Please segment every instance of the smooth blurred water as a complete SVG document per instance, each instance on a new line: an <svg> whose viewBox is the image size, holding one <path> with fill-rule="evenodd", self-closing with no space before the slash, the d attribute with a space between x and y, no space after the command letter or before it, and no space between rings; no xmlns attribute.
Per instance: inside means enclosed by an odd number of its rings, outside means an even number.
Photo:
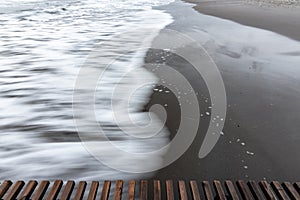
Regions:
<svg viewBox="0 0 300 200"><path fill-rule="evenodd" d="M75 80L80 68L95 45L110 41L111 46L103 46L102 50L110 53L102 56L120 56L125 51L117 49L120 45L124 47L132 45L139 46L145 37L153 39L161 29L173 21L171 16L161 11L153 10L151 6L157 6L169 3L169 1L161 0L140 0L136 1L124 0L88 0L84 1L74 0L57 1L33 0L0 0L0 7L0 111L0 179L10 178L8 179L50 178L95 179L103 177L118 177L120 172L104 167L87 152L80 143L73 120L72 99ZM113 76L118 76L122 68L134 65L142 67L144 52L137 56L134 51L118 62L119 69L112 70L105 86L102 91L111 91L116 80ZM104 94L97 96L97 113L99 113L99 120L104 119L100 114L109 109ZM134 96L138 103L135 112L141 108L142 103L146 103L150 89L143 88L145 96ZM116 35L129 30L138 30L135 35L130 35L121 40L114 40ZM141 112L134 116L142 123L146 118ZM123 140L122 145L127 146L132 144ZM136 145L140 148L147 148L140 144ZM120 164L127 164L121 158ZM108 129L112 134L117 130ZM153 31L146 33L145 29ZM168 142L166 138L162 142Z"/></svg>

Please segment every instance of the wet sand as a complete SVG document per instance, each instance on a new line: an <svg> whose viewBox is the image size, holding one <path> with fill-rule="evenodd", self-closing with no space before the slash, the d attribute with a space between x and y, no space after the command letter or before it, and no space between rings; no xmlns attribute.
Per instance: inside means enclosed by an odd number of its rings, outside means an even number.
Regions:
<svg viewBox="0 0 300 200"><path fill-rule="evenodd" d="M203 114L197 135L191 147L176 161L158 172L153 178L166 179L192 179L203 180L250 179L259 180L263 179L285 181L283 180L298 181L300 159L298 154L300 138L298 125L300 121L300 71L299 67L300 43L280 35L271 32L245 26L225 20L201 14L195 11L190 5L178 1L162 8L173 15L175 21L166 28L176 30L188 35L203 45L212 57L217 65L223 78L227 96L227 115L223 131L225 135L221 136L217 144L207 157L198 159L198 152L209 124L210 116L206 116L205 112L210 111L209 93L204 81L195 71L189 62L174 54L165 57L165 50L149 50L146 59L146 63L166 63L187 77L194 88L199 93L198 97L201 113ZM162 105L167 104L166 109L168 113L167 125L173 138L180 121L180 108L174 95L154 92L147 107L157 103ZM175 39L170 36L170 44Z"/></svg>
<svg viewBox="0 0 300 200"><path fill-rule="evenodd" d="M300 40L300 7L292 6L281 6L264 3L259 3L254 1L236 0L223 0L219 1L211 0L207 1L201 0L185 0L188 2L195 4L194 8L200 12L204 14L214 16L233 21L240 23L244 25L256 27L272 31L286 36L296 40Z"/></svg>

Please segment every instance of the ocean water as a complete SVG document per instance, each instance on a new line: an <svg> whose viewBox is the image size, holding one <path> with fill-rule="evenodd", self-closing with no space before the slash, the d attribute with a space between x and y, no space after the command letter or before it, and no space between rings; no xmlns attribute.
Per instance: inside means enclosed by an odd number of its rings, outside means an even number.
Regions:
<svg viewBox="0 0 300 200"><path fill-rule="evenodd" d="M147 49L136 50L141 46L149 45L158 32L173 21L171 16L163 11L153 9L153 7L168 4L169 0L88 0L84 1L74 0L53 1L45 0L0 0L0 6L0 111L0 179L53 179L57 178L68 179L99 179L108 177L112 179L120 177L137 178L140 174L127 174L106 166L93 157L82 144L77 133L78 127L74 118L78 117L85 121L85 115L79 116L74 113L74 104L80 109L85 102L78 99L73 100L76 82L81 69L103 70L109 63L105 62L121 58L112 64L103 77L104 84L98 85L95 97L95 114L98 122L104 124L105 133L127 150L146 152L168 143L168 132L163 128L157 139L132 141L124 136L117 126L110 103L112 92L117 83L128 89L136 85L135 81L128 79L124 84L120 78L128 69L132 68L136 69L135 76L141 77L145 76L155 84L156 78L143 68L144 57ZM136 94L131 97L129 110L134 120L143 125L149 123L149 115L141 111L153 89L149 85L140 88ZM161 164L163 154L150 157L141 157L139 162L134 165L137 171L150 163L157 167ZM126 166L131 164L126 157L112 156L103 142L101 151L107 153L109 159L113 160L121 166ZM163 125L156 118L150 127L143 129L145 134L154 129ZM92 65L87 64L96 49L97 53L97 63ZM91 131L96 127L85 125L82 130L87 132ZM121 96L115 100L121 103L124 98ZM126 125L129 130L134 129L134 125Z"/></svg>

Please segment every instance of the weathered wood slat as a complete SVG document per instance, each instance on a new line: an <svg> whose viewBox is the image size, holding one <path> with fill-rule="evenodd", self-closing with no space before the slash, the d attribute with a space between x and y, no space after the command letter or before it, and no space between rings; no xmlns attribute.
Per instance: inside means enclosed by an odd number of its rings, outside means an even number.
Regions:
<svg viewBox="0 0 300 200"><path fill-rule="evenodd" d="M154 200L161 200L161 185L159 180L154 180Z"/></svg>
<svg viewBox="0 0 300 200"><path fill-rule="evenodd" d="M61 199L59 200L69 200L70 198L75 185L75 182L73 180L69 180L71 181L68 181L64 188L63 193L62 191Z"/></svg>
<svg viewBox="0 0 300 200"><path fill-rule="evenodd" d="M99 182L97 181L92 181L92 182L88 196L88 200L95 200L97 193L98 188L99 186Z"/></svg>
<svg viewBox="0 0 300 200"><path fill-rule="evenodd" d="M287 193L292 200L298 200L300 199L300 195L299 194L290 182L284 182L283 185L284 188Z"/></svg>
<svg viewBox="0 0 300 200"><path fill-rule="evenodd" d="M32 180L30 181L29 181L25 188L22 192L17 199L20 200L29 200L37 185L38 184L37 181L33 180Z"/></svg>
<svg viewBox="0 0 300 200"><path fill-rule="evenodd" d="M110 189L111 185L111 181L107 180L105 180L104 183L102 190L101 196L100 200L108 200L109 196Z"/></svg>
<svg viewBox="0 0 300 200"><path fill-rule="evenodd" d="M267 181L260 181L259 184L261 186L262 190L263 191L265 195L268 200L276 200L276 198L272 190L272 189Z"/></svg>
<svg viewBox="0 0 300 200"><path fill-rule="evenodd" d="M174 194L173 181L171 180L167 180L166 183L166 192L167 200L174 200Z"/></svg>
<svg viewBox="0 0 300 200"><path fill-rule="evenodd" d="M140 199L143 200L147 200L148 198L148 182L147 180L143 180L142 179L141 184Z"/></svg>
<svg viewBox="0 0 300 200"><path fill-rule="evenodd" d="M214 180L213 183L214 186L219 200L226 200L226 196L224 190L223 190L221 182L217 180Z"/></svg>
<svg viewBox="0 0 300 200"><path fill-rule="evenodd" d="M244 200L251 200L253 199L251 194L247 186L244 181L240 180L238 180L237 183L238 188L240 191L241 195Z"/></svg>
<svg viewBox="0 0 300 200"><path fill-rule="evenodd" d="M281 185L278 181L274 181L272 182L271 183L271 184L274 190L278 197L282 200L288 200L290 199L284 190Z"/></svg>
<svg viewBox="0 0 300 200"><path fill-rule="evenodd" d="M185 181L181 180L178 182L179 191L180 195L180 199L183 200L187 200L188 199L187 194L185 183Z"/></svg>
<svg viewBox="0 0 300 200"><path fill-rule="evenodd" d="M22 189L25 184L24 181L17 181L12 187L12 188L9 192L7 196L6 195L5 200L15 200L17 197L19 193Z"/></svg>
<svg viewBox="0 0 300 200"><path fill-rule="evenodd" d="M202 183L205 196L207 200L214 200L213 194L209 183L208 181L203 181Z"/></svg>
<svg viewBox="0 0 300 200"><path fill-rule="evenodd" d="M43 180L39 185L37 190L35 192L32 198L32 200L42 200L46 192L48 187L50 184L50 182L46 180Z"/></svg>
<svg viewBox="0 0 300 200"><path fill-rule="evenodd" d="M56 199L63 184L63 181L61 180L58 180L54 181L54 183L46 199L47 200L56 200Z"/></svg>
<svg viewBox="0 0 300 200"><path fill-rule="evenodd" d="M249 181L247 184L242 180L237 181L237 191L233 182L229 180L222 182L216 180L211 184L207 181L203 181L202 183L205 199L210 200L253 200L300 200L300 182L293 183L287 182L281 183L277 181L273 181L269 183L266 181L260 181L258 185L255 181ZM36 180L31 180L25 185L24 181L18 181L14 184L10 181L4 181L0 186L0 200L44 200L57 200L63 185L63 180L55 180L47 195L45 195L50 184L50 181L42 181L38 184ZM172 180L168 180L164 183L166 187L161 188L161 180L154 180L153 185L153 199L151 194L151 200L160 200L162 199L173 200L178 196L180 200L188 200L190 195L192 196L192 200L200 200L200 192L196 180L191 180L187 186L184 180L181 180L175 183L178 184L178 191L174 191L173 182ZM75 195L72 194L76 185L75 181L67 181L59 198L59 200L71 200L69 199L79 200L83 199L87 184L85 181L80 181L77 187ZM127 200L135 200L136 184L136 180L129 180L127 188L124 188ZM96 198L99 186L99 181L93 181L90 186L87 200L95 200ZM116 200L122 200L123 190L123 180L117 180L113 199ZM140 186L140 200L147 200L148 196L148 180L142 180ZM103 184L100 200L107 200L109 197L111 181L107 180ZM212 191L211 186L215 187L215 191ZM224 189L223 184L225 185L226 191ZM191 195L189 193L188 189L190 189Z"/></svg>
<svg viewBox="0 0 300 200"><path fill-rule="evenodd" d="M0 199L3 197L8 190L12 184L12 181L8 180L7 180L3 182L0 187Z"/></svg>
<svg viewBox="0 0 300 200"><path fill-rule="evenodd" d="M300 194L300 182L297 182L293 185L295 185L295 187L299 194Z"/></svg>
<svg viewBox="0 0 300 200"><path fill-rule="evenodd" d="M190 182L190 186L193 198L193 200L200 200L200 195L199 190L197 184L198 183L194 180L193 180L191 181Z"/></svg>
<svg viewBox="0 0 300 200"><path fill-rule="evenodd" d="M83 197L85 192L86 186L87 185L86 181L80 181L77 189L76 192L74 199L75 200L82 200Z"/></svg>
<svg viewBox="0 0 300 200"><path fill-rule="evenodd" d="M225 182L225 186L229 194L232 199L233 200L239 200L239 198L233 183L231 182L233 181L226 180Z"/></svg>
<svg viewBox="0 0 300 200"><path fill-rule="evenodd" d="M135 184L136 184L134 180L130 180L128 184L128 193L127 200L134 200L135 194Z"/></svg>
<svg viewBox="0 0 300 200"><path fill-rule="evenodd" d="M249 187L255 200L264 200L265 198L262 193L258 185L255 181L252 180L248 182Z"/></svg>
<svg viewBox="0 0 300 200"><path fill-rule="evenodd" d="M122 194L123 181L121 180L117 180L116 182L116 186L114 194L114 200L121 200Z"/></svg>

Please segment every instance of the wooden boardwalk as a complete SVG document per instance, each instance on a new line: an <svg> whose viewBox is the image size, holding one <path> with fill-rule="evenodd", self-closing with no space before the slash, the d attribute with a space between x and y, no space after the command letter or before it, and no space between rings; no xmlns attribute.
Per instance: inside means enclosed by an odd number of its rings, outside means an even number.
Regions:
<svg viewBox="0 0 300 200"><path fill-rule="evenodd" d="M9 200L13 200L17 199L24 200L39 200L43 199L48 200L52 200L56 199L65 200L72 199L77 200L86 199L91 200L98 199L103 200L110 199L119 200L124 199L131 200L136 199L147 200L159 200L163 199L172 200L176 199L187 200L187 199L196 200L204 199L209 200L257 200L300 200L300 182L293 183L287 182L281 183L277 181L268 182L264 181L257 182L253 181L246 182L241 180L235 182L229 181L221 182L217 180L212 182L204 181L201 182L193 180L189 181L171 181L173 180L162 181L158 180L126 181L119 180L115 181L93 181L88 183L84 180L77 183L71 180L64 183L62 180L57 180L51 183L50 181L39 181L31 180L26 183L23 181L17 181L14 183L8 180L1 182L0 189L0 199Z"/></svg>

